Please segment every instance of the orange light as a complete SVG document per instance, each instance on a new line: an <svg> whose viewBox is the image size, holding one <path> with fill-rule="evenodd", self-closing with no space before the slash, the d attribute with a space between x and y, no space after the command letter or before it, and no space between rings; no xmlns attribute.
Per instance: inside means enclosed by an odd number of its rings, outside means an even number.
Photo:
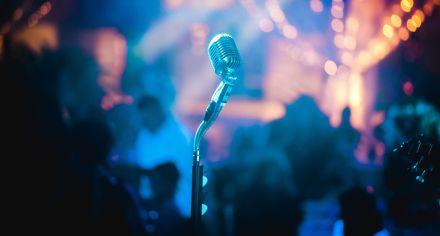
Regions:
<svg viewBox="0 0 440 236"><path fill-rule="evenodd" d="M423 6L423 10L426 15L430 16L432 13L433 8L432 4L427 3Z"/></svg>
<svg viewBox="0 0 440 236"><path fill-rule="evenodd" d="M415 15L419 17L422 23L424 21L425 17L425 16L422 10L419 9L415 11L414 14Z"/></svg>
<svg viewBox="0 0 440 236"><path fill-rule="evenodd" d="M400 27L402 22L400 17L398 15L394 14L391 17L391 24L395 27L397 28Z"/></svg>
<svg viewBox="0 0 440 236"><path fill-rule="evenodd" d="M411 19L413 20L417 28L421 26L422 21L419 16L415 15L413 15Z"/></svg>
<svg viewBox="0 0 440 236"><path fill-rule="evenodd" d="M388 38L392 38L394 34L394 32L392 26L391 26L387 24L384 25L382 30L384 35Z"/></svg>
<svg viewBox="0 0 440 236"><path fill-rule="evenodd" d="M342 32L344 28L344 26L343 22L339 19L333 19L331 22L331 26L334 31L337 32Z"/></svg>
<svg viewBox="0 0 440 236"><path fill-rule="evenodd" d="M266 32L271 32L273 30L274 26L272 22L273 21L271 21L267 19L262 19L261 21L260 19L259 25L259 29L260 27L261 31Z"/></svg>
<svg viewBox="0 0 440 236"><path fill-rule="evenodd" d="M337 71L337 66L335 62L331 60L327 60L325 63L324 68L325 72L330 75L335 75Z"/></svg>
<svg viewBox="0 0 440 236"><path fill-rule="evenodd" d="M401 3L401 9L406 12L410 12L414 4L413 0L402 0Z"/></svg>
<svg viewBox="0 0 440 236"><path fill-rule="evenodd" d="M407 29L402 27L403 28L400 28L398 32L399 36L400 39L404 41L408 40L409 36L409 33Z"/></svg>
<svg viewBox="0 0 440 236"><path fill-rule="evenodd" d="M293 39L297 37L297 31L295 27L291 25L284 25L282 29L283 34L286 38L291 39Z"/></svg>
<svg viewBox="0 0 440 236"><path fill-rule="evenodd" d="M417 26L413 19L408 19L407 23L407 27L409 31L414 32L417 30Z"/></svg>
<svg viewBox="0 0 440 236"><path fill-rule="evenodd" d="M311 0L310 3L310 8L311 8L313 12L319 13L323 11L323 3L319 0Z"/></svg>

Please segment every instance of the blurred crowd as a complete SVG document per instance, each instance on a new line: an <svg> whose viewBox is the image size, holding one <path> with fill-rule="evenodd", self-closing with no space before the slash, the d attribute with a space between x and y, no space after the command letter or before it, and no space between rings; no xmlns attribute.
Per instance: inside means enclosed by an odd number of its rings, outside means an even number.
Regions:
<svg viewBox="0 0 440 236"><path fill-rule="evenodd" d="M15 224L9 224L15 234L40 232L45 234L68 235L96 234L103 235L189 235L192 133L172 112L173 91L166 93L157 92L158 87L171 87L170 69L166 58L152 65L145 65L141 72L123 74L141 85L129 87L147 89L124 91L129 95L109 93L124 102L107 106L103 99L109 94L98 82L104 73L97 60L82 48L68 43L53 49L44 44L37 50L17 36L20 32L12 32L2 36L0 60L0 73L3 83L2 102L5 145L5 171L3 194L6 198L5 217ZM440 211L435 199L440 179L435 173L422 184L418 184L404 159L392 151L401 142L422 133L438 142L440 135L440 115L436 107L418 99L400 101L388 109L384 123L375 129L374 138L384 144L384 166L360 164L354 156L362 135L350 125L350 108L344 109L340 126L333 128L312 97L302 96L287 106L285 116L272 122L239 128L233 135L228 157L218 162L206 161L208 182L206 201L209 208L203 219L203 235L265 235L440 235Z"/></svg>

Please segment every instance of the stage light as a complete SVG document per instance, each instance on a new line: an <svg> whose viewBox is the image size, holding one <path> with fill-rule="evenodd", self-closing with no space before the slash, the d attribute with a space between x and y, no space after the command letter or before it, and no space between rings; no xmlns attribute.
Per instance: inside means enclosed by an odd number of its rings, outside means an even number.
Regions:
<svg viewBox="0 0 440 236"><path fill-rule="evenodd" d="M404 41L408 40L409 36L409 33L407 29L403 27L401 28L400 28L398 32L399 36L400 39Z"/></svg>
<svg viewBox="0 0 440 236"><path fill-rule="evenodd" d="M337 66L335 62L331 60L327 60L325 63L324 68L325 72L330 75L335 75L337 71Z"/></svg>
<svg viewBox="0 0 440 236"><path fill-rule="evenodd" d="M386 24L384 25L382 30L384 35L388 38L392 38L394 34L393 28L390 25Z"/></svg>
<svg viewBox="0 0 440 236"><path fill-rule="evenodd" d="M391 24L395 27L397 28L400 27L402 22L400 17L398 15L394 14L391 17Z"/></svg>

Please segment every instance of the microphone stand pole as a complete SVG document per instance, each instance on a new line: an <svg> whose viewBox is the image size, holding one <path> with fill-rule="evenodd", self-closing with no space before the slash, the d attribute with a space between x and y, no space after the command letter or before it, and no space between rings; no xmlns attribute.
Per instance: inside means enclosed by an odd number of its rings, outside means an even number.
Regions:
<svg viewBox="0 0 440 236"><path fill-rule="evenodd" d="M191 224L192 222L191 230L192 236L201 236L202 232L202 228L201 219L202 215L203 181L203 164L200 157L200 144L202 139L208 130L215 121L228 99L232 89L232 85L227 84L222 81L214 93L210 103L206 109L205 115L196 132L193 149L192 172L192 181L191 204Z"/></svg>

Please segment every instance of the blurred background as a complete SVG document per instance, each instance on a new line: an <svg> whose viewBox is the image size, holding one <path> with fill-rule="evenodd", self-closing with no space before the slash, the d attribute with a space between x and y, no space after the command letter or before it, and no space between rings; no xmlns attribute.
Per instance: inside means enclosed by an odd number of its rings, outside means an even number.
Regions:
<svg viewBox="0 0 440 236"><path fill-rule="evenodd" d="M0 76L4 82L2 96L6 149L5 166L14 166L15 173L6 179L5 192L11 203L10 219L19 225L29 225L13 229L68 234L89 233L119 235L189 235L192 143L194 134L212 94L219 82L210 64L207 46L212 37L223 32L233 35L241 56L240 78L227 105L203 142L202 153L208 179L205 202L208 208L203 217L204 235L440 235L440 207L435 201L440 181L435 172L419 185L403 157L392 152L401 142L421 133L437 144L440 137L440 13L438 0L94 0L2 0L0 4Z"/></svg>

